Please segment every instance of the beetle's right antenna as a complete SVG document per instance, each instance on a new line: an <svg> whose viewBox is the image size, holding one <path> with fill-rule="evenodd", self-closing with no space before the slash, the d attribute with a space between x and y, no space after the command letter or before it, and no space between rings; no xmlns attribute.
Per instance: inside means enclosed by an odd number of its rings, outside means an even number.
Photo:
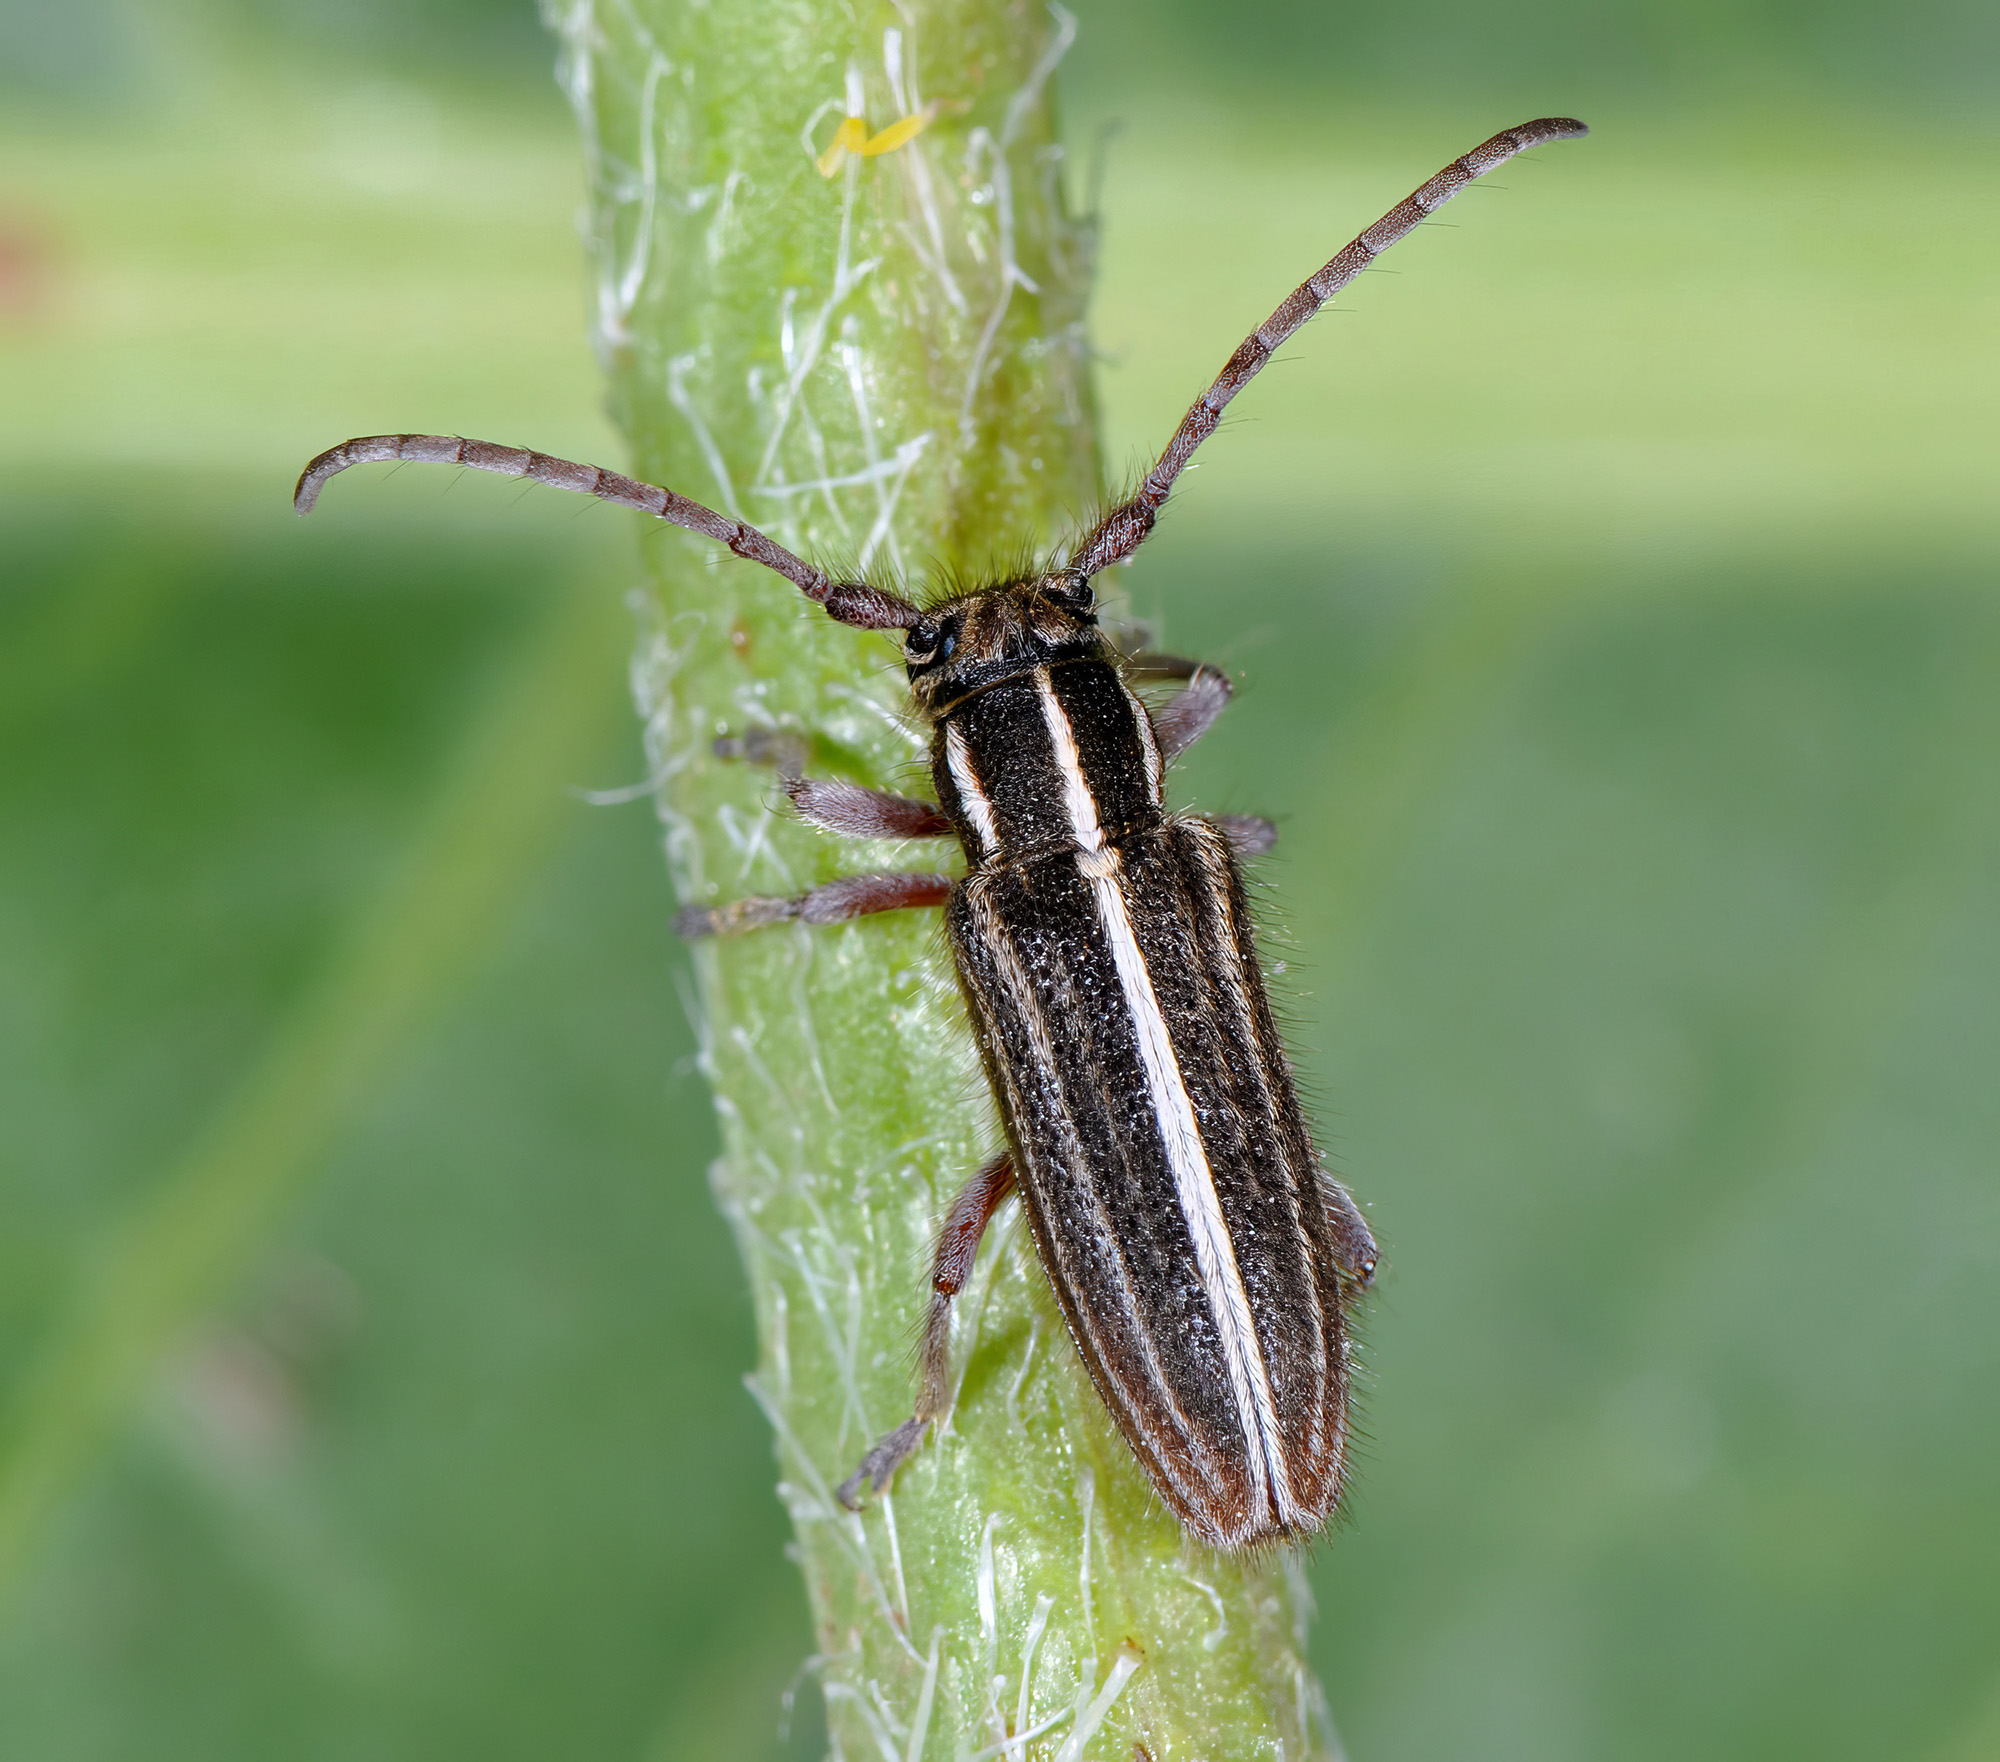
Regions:
<svg viewBox="0 0 2000 1762"><path fill-rule="evenodd" d="M353 465L394 460L447 463L534 481L637 510L720 542L738 556L757 562L786 578L837 621L862 629L906 629L920 620L919 610L895 594L862 583L838 582L753 527L668 490L605 469L493 443L440 435L383 435L351 439L313 458L302 474L295 490L294 507L301 516L311 511L326 480Z"/></svg>
<svg viewBox="0 0 2000 1762"><path fill-rule="evenodd" d="M1585 124L1568 118L1543 118L1500 132L1446 167L1350 243L1288 297L1266 321L1241 344L1212 385L1193 406L1134 496L1106 514L1059 569L1081 595L1091 575L1131 555L1148 535L1177 478L1194 450L1214 431L1225 407L1282 344L1382 253L1477 178L1522 151L1554 140L1587 135Z"/></svg>

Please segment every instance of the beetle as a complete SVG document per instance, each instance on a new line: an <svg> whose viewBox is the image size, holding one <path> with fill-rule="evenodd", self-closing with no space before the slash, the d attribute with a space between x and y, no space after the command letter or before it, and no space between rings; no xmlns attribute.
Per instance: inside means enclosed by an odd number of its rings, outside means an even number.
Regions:
<svg viewBox="0 0 2000 1762"><path fill-rule="evenodd" d="M1545 118L1503 131L1444 168L1302 283L1234 353L1139 485L1044 570L918 602L873 583L836 579L749 526L659 486L531 451L449 436L363 436L318 455L300 476L294 506L309 512L327 478L360 462L410 460L455 463L588 494L700 533L784 577L839 623L901 634L912 707L930 729L935 803L782 771L783 788L803 820L836 834L960 843L965 874L899 872L849 876L790 899L753 898L683 911L675 923L685 936L730 935L789 920L824 926L890 910L937 906L1009 1145L977 1171L950 1207L937 1241L913 1415L874 1445L838 1494L847 1505L884 1485L948 1408L950 1312L997 1206L1018 1191L1055 1298L1095 1387L1161 1500L1197 1542L1236 1551L1314 1535L1337 1510L1346 1474L1353 1309L1374 1275L1378 1250L1360 1210L1319 1161L1272 1017L1244 893L1240 859L1270 847L1268 822L1169 813L1162 799L1163 770L1217 720L1232 691L1222 672L1193 662L1123 655L1098 627L1093 579L1143 543L1188 459L1272 353L1373 260L1476 178L1530 147L1588 132L1574 119ZM1182 689L1156 715L1131 689L1139 676L1179 678Z"/></svg>

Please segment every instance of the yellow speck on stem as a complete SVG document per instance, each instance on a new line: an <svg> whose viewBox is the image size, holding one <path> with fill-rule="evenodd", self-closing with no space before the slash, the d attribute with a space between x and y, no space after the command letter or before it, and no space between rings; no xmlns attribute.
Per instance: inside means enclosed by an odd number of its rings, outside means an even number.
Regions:
<svg viewBox="0 0 2000 1762"><path fill-rule="evenodd" d="M871 136L863 119L852 116L844 118L831 144L816 160L817 169L825 177L834 176L850 153L865 158L880 156L902 147L928 127L937 114L938 106L933 102L917 112L907 115Z"/></svg>

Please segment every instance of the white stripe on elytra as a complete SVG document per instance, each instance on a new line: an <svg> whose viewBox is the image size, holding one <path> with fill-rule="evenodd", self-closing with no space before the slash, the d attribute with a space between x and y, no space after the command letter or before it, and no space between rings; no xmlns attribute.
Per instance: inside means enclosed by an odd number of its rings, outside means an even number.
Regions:
<svg viewBox="0 0 2000 1762"><path fill-rule="evenodd" d="M1035 677L1079 857L1079 868L1089 881L1132 1022L1153 1110L1218 1334L1246 1439L1263 1457L1269 1489L1281 1521L1291 1520L1296 1512L1268 1379L1240 1271L1193 1110L1162 1013L1119 886L1117 850L1108 847L1082 769L1071 726L1054 693L1047 670L1038 670Z"/></svg>
<svg viewBox="0 0 2000 1762"><path fill-rule="evenodd" d="M946 751L947 767L959 796L960 806L980 845L982 854L992 851L997 845L996 829L990 802L972 768L964 739L955 723L946 723Z"/></svg>
<svg viewBox="0 0 2000 1762"><path fill-rule="evenodd" d="M1044 1068L1055 1068L1055 1039L1003 920L993 907L987 886L976 876L968 882L965 895L1014 1014ZM1166 1407L1183 1439L1196 1434L1158 1357L1116 1245L1115 1235L1100 1203L1093 1206L1094 1240L1084 1251L1090 1260L1109 1269L1117 1284L1131 1347L1144 1361L1153 1400ZM1060 1167L1082 1168L1086 1161L1063 1090L1059 1085L1037 1094L1036 1107L1057 1145L1055 1160ZM1155 1446L1148 1459L1189 1508L1200 1509L1200 1491L1177 1466L1174 1450ZM1155 1440L1159 1430L1122 1386L1110 1380L1107 1394L1125 1407L1134 1433ZM1001 1062L1001 1076L1008 1089L1007 1102L1016 1119L1030 1118L1029 1105L1018 1089L1008 1064ZM1099 1336L1099 1316L1084 1308L1078 1319L1092 1336ZM1065 1273L1073 1286L1079 1282L1074 1268Z"/></svg>

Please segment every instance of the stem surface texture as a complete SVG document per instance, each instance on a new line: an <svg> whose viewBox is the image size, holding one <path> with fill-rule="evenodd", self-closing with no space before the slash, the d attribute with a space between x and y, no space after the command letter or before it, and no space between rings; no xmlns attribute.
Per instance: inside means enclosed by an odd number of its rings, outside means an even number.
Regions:
<svg viewBox="0 0 2000 1762"><path fill-rule="evenodd" d="M1012 1201L997 1216L954 1322L955 1412L881 1496L850 1514L831 1495L877 1435L907 1415L933 1233L954 1193L1002 1138L933 913L897 913L827 930L788 925L701 947L696 959L705 1050L726 1148L711 1177L751 1275L761 1347L751 1390L770 1419L811 1605L834 1757L1216 1761L1328 1755L1334 1743L1303 1655L1307 1597L1291 1559L1222 1560L1191 1547L1157 1505L1078 1364ZM1077 528L1101 496L1084 316L1092 231L1065 211L1050 81L1074 26L1064 13L1014 1L560 0L549 8L589 159L597 337L636 473L746 520L813 561L908 591L1012 571ZM846 874L937 865L937 849L826 837L777 812L773 773L713 753L716 737L769 729L793 737L811 774L927 796L926 736L906 713L897 646L833 624L784 581L686 533L650 530L644 635L634 670L673 877L686 903L794 893ZM828 153L897 126L882 151Z"/></svg>

